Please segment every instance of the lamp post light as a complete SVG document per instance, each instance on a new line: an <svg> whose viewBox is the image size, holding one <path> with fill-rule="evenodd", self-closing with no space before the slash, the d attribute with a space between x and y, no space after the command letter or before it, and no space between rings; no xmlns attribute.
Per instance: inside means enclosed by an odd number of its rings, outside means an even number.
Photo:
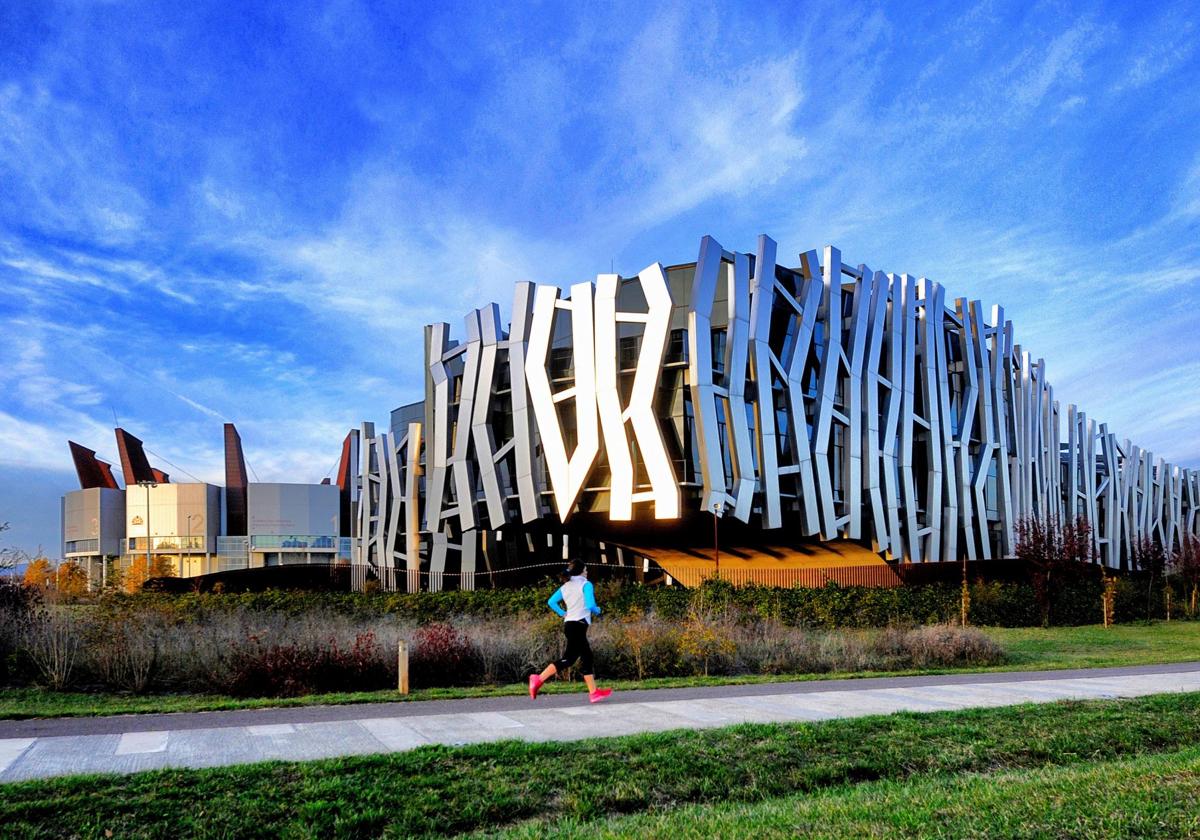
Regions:
<svg viewBox="0 0 1200 840"><path fill-rule="evenodd" d="M145 489L146 501L146 515L145 519L146 541L146 557L147 565L146 572L148 580L151 574L151 552L150 507L150 489L159 486L153 481L141 480L136 483Z"/></svg>
<svg viewBox="0 0 1200 840"><path fill-rule="evenodd" d="M719 581L719 570L720 556L719 545L718 524L722 508L721 503L714 503L712 507L713 519L714 549L714 553L716 577Z"/></svg>
<svg viewBox="0 0 1200 840"><path fill-rule="evenodd" d="M193 517L202 518L200 515L190 513L186 515L186 543L187 557L189 568L192 555L191 532L191 524ZM183 555L181 551L180 562L182 573Z"/></svg>

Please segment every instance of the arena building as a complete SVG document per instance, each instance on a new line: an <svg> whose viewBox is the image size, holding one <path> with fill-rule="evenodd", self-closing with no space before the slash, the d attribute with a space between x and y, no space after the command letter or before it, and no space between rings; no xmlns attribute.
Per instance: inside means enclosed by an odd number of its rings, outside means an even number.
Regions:
<svg viewBox="0 0 1200 840"><path fill-rule="evenodd" d="M670 266L654 263L630 278L607 273L564 290L554 285L517 284L507 326L494 302L467 314L460 338L444 323L425 328L425 400L394 410L387 432L366 423L343 444L343 472L355 518L357 581L376 579L387 588L462 586L502 582L507 569L553 564L568 553L686 584L710 576L767 583L888 582L900 566L1011 559L1023 518L1090 521L1097 563L1116 569L1128 567L1132 547L1148 538L1170 548L1200 529L1200 472L1172 465L1056 397L1043 360L1021 345L1002 307L951 296L939 282L847 263L833 246L801 254L793 266L779 262L775 241L760 235L753 252L730 251L704 236L696 262Z"/></svg>

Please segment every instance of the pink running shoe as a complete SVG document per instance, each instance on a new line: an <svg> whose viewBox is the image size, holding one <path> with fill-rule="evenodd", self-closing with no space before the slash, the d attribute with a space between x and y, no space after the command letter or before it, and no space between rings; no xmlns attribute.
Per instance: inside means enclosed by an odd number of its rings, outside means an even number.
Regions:
<svg viewBox="0 0 1200 840"><path fill-rule="evenodd" d="M543 681L539 675L534 674L529 677L529 694L531 699L536 699L539 691L543 684Z"/></svg>
<svg viewBox="0 0 1200 840"><path fill-rule="evenodd" d="M598 689L590 693L590 702L594 704L602 701L608 698L613 693L613 689Z"/></svg>

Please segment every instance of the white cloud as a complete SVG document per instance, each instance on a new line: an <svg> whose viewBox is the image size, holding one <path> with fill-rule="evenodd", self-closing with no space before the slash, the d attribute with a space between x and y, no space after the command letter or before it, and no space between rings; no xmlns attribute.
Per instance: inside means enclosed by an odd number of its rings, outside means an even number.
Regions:
<svg viewBox="0 0 1200 840"><path fill-rule="evenodd" d="M11 82L0 88L0 173L4 173L9 184L20 184L20 190L7 189L6 201L24 216L26 223L104 243L125 243L137 239L148 213L147 203L132 182L124 165L126 157L119 149L122 142L110 125L98 124L78 105L54 95L40 78L23 83Z"/></svg>
<svg viewBox="0 0 1200 840"><path fill-rule="evenodd" d="M1081 20L1051 40L1045 52L1032 67L1025 66L1030 62L1020 61L1014 69L1015 79L1011 87L1012 99L1017 105L1027 108L1036 107L1052 88L1067 82L1077 82L1082 78L1084 62L1101 47L1107 36L1107 31L1087 20ZM1036 55L1036 51L1030 50L1027 55Z"/></svg>
<svg viewBox="0 0 1200 840"><path fill-rule="evenodd" d="M1190 62L1196 53L1197 22L1187 16L1187 5L1167 10L1152 22L1144 36L1135 49L1127 50L1124 71L1114 86L1114 92L1121 93L1139 90L1157 82Z"/></svg>

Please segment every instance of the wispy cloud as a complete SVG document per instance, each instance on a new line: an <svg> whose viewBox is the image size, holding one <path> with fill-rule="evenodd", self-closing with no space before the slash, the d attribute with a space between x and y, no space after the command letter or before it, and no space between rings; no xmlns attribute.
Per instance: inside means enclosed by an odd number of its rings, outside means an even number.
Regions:
<svg viewBox="0 0 1200 840"><path fill-rule="evenodd" d="M1200 466L1195 317L1200 305L1200 155L1196 11L1190 7L1012 5L986 0L964 9L819 3L799 12L746 7L480 8L409 13L348 0L310 14L282 8L248 15L243 33L215 32L205 10L39 4L23 41L0 47L0 468L40 470L57 487L68 467L65 437L109 449L113 414L188 474L220 480L220 420L235 420L260 478L321 478L346 428L421 395L422 324L448 320L457 333L466 310L496 299L506 311L515 280L576 283L610 267L631 274L652 261L688 261L705 232L743 251L760 231L778 238L783 256L830 242L875 268L929 275L957 294L1005 304L1022 342L1046 359L1060 396L1167 456Z"/></svg>

